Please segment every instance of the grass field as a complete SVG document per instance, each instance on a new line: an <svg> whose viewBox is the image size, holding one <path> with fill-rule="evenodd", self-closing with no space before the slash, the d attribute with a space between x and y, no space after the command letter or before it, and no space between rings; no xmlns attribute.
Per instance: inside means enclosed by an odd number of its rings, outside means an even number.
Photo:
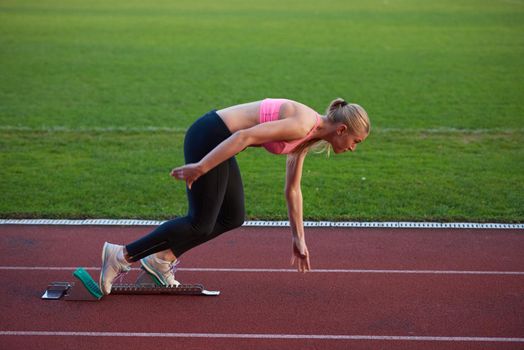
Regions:
<svg viewBox="0 0 524 350"><path fill-rule="evenodd" d="M100 217L167 218L184 214L186 209L184 185L170 180L168 171L182 162L181 146L185 130L195 118L211 109L268 97L286 97L304 102L322 112L331 99L340 96L363 105L371 116L373 131L355 154L338 156L311 155L307 160L303 181L305 218L340 220L411 220L524 222L524 0L485 0L275 1L94 1L62 0L20 1L2 0L0 10L0 217ZM285 219L286 211L282 192L285 158L251 148L238 156L243 174L248 218Z"/></svg>

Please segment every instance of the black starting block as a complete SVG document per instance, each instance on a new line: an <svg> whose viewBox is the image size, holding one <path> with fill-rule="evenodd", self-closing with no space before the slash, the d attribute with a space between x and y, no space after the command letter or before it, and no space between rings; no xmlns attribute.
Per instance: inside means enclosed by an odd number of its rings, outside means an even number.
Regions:
<svg viewBox="0 0 524 350"><path fill-rule="evenodd" d="M73 275L77 280L74 282L54 282L50 283L41 298L45 300L91 301L96 301L101 300L104 296L99 286L85 269L79 268L74 271ZM172 286L164 286L157 283L154 278L143 270L134 284L113 284L110 295L156 295L160 294L165 295L189 295L212 296L217 296L221 293L218 291L206 291L203 286L199 284Z"/></svg>

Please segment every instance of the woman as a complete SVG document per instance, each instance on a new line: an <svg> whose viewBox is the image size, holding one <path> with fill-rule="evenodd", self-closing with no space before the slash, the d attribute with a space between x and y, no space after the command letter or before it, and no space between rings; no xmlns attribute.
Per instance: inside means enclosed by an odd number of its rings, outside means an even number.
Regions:
<svg viewBox="0 0 524 350"><path fill-rule="evenodd" d="M320 115L308 106L295 101L284 99L267 99L260 101L238 105L205 114L190 127L185 135L184 150L186 165L173 169L170 174L176 179L186 181L189 209L187 216L165 222L149 234L125 246L114 245L106 242L103 248L100 286L105 294L109 294L115 278L129 270L131 263L140 260L142 267L162 284L179 286L174 276L174 265L183 253L194 247L242 225L244 221L244 197L241 176L234 156L249 146L262 146L272 153L287 154L285 191L293 240L292 264L301 272L310 271L310 259L304 236L302 209L302 197L300 185L303 162L309 148L316 143L323 142L337 153L355 150L357 144L365 140L370 130L369 119L364 109L357 104L349 104L342 99L332 101L325 116Z"/></svg>

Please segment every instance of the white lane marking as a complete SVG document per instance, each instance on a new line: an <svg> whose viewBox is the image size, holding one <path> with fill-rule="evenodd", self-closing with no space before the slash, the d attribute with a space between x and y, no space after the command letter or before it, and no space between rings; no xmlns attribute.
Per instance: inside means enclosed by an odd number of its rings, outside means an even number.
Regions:
<svg viewBox="0 0 524 350"><path fill-rule="evenodd" d="M156 126L122 126L110 125L102 127L100 126L67 126L63 125L45 126L1 125L0 131L37 132L61 132L84 133L101 133L105 132L109 133L130 132L155 132L178 133L185 133L188 128L178 127ZM442 134L496 134L500 133L505 134L524 133L524 128L459 128L449 127L427 128L383 128L377 127L373 129L375 133L400 133L404 134L409 133ZM516 0L506 0L504 1L519 4L523 3Z"/></svg>
<svg viewBox="0 0 524 350"><path fill-rule="evenodd" d="M316 273L368 273L391 274L469 274L492 275L524 275L524 272L514 271L471 271L449 270L389 270L385 269L381 270L373 269L314 269L309 272ZM260 273L275 272L279 273L284 272L297 272L297 269L266 269L244 268L180 268L179 271L213 272L262 272Z"/></svg>
<svg viewBox="0 0 524 350"><path fill-rule="evenodd" d="M401 270L379 269L312 269L310 273L359 273L382 274L432 274L455 275L524 275L524 271L482 271L460 270ZM177 271L206 272L226 272L249 273L296 273L297 269L282 269L260 268L178 268ZM4 270L33 271L74 271L78 267L57 267L35 266L0 266L0 271ZM85 270L94 271L99 271L100 267L84 267ZM138 271L141 268L132 268L132 270Z"/></svg>
<svg viewBox="0 0 524 350"><path fill-rule="evenodd" d="M304 222L304 227L326 227L349 228L407 228L420 229L424 228L433 229L503 229L524 230L524 224L496 223L471 223L465 222L461 223L417 222L344 222L322 221L308 221ZM0 225L46 225L101 226L158 226L166 221L150 220L118 219L95 219L77 220L61 219L57 220L53 219L0 219ZM245 227L289 227L289 221L247 221L242 225Z"/></svg>
<svg viewBox="0 0 524 350"><path fill-rule="evenodd" d="M0 131L30 132L43 132L50 133L54 132L77 133L105 133L150 132L180 133L187 133L187 128L177 127L170 127L150 126L138 127L118 126L96 127L79 127L57 126L52 126L48 127L44 126L39 127L21 126L0 125ZM476 128L471 130L477 130Z"/></svg>
<svg viewBox="0 0 524 350"><path fill-rule="evenodd" d="M496 337L471 337L449 336L387 336L365 335L329 335L307 334L261 334L231 333L183 333L129 332L77 332L73 331L69 332L63 331L0 331L0 336L70 336L93 337L159 337L182 338L230 338L253 339L298 339L321 340L371 340L394 341L422 341L445 342L524 342L524 338Z"/></svg>

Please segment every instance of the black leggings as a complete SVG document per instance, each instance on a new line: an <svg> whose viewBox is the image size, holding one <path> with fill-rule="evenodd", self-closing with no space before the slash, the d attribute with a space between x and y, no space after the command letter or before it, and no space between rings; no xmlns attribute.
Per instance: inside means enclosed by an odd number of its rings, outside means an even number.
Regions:
<svg viewBox="0 0 524 350"><path fill-rule="evenodd" d="M235 158L232 157L214 168L194 182L191 190L187 189L189 208L187 216L170 220L162 224L149 234L126 246L127 251L132 261L136 261L154 253L168 249L172 250L177 259L185 252L226 232L242 225L245 217L243 186L239 169ZM231 133L220 117L215 111L211 111L200 118L189 128L186 134L184 144L185 163L194 163L199 161L225 139L229 137Z"/></svg>

